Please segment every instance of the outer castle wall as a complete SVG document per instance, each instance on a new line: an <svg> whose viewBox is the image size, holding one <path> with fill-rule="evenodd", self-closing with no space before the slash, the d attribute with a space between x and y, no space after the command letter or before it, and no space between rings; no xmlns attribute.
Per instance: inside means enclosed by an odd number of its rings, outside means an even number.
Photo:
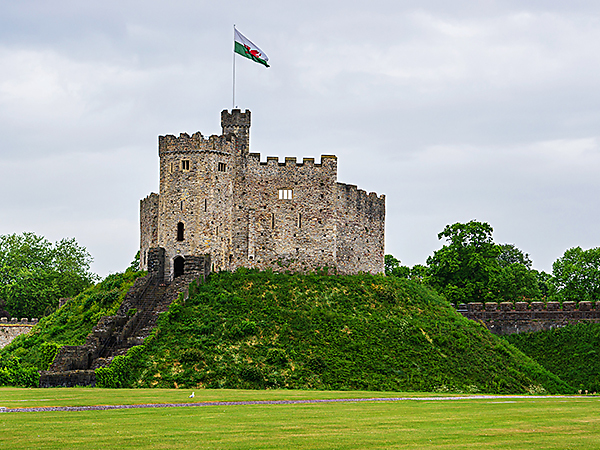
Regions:
<svg viewBox="0 0 600 450"><path fill-rule="evenodd" d="M492 333L500 335L547 330L581 322L600 322L600 305L596 304L594 309L592 302L582 301L577 304L573 302L562 302L562 308L560 302L549 302L545 304L541 302L521 302L485 303L478 303L460 304L457 311L467 318L480 322L488 328Z"/></svg>
<svg viewBox="0 0 600 450"><path fill-rule="evenodd" d="M263 162L259 153L249 153L250 111L221 112L223 135L205 138L201 133L159 136L160 176L160 194L152 194L140 203L141 233L141 266L147 270L147 254L151 247L165 248L165 280L170 282L177 274L180 259L195 255L211 255L212 270L233 270L239 267L280 270L307 271L327 267L340 273L383 272L384 258L383 251L385 199L337 182L337 156L323 155L319 164L312 158L304 158L301 162L287 156L281 163L278 158L269 157Z"/></svg>
<svg viewBox="0 0 600 450"><path fill-rule="evenodd" d="M10 320L3 316L0 320L0 349L3 348L12 342L18 335L29 333L33 327L38 323L38 319L31 319L31 322L26 318L20 320L19 322L15 317Z"/></svg>

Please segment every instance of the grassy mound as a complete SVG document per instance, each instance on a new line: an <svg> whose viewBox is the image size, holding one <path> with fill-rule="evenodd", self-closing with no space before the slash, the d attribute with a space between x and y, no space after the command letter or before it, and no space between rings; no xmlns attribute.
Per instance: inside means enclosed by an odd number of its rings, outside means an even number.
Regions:
<svg viewBox="0 0 600 450"><path fill-rule="evenodd" d="M433 292L414 282L393 277L363 275L351 276L303 275L242 270L236 272L212 274L208 282L192 290L188 301L177 300L161 318L153 335L141 346L135 347L125 356L117 357L109 368L96 370L99 384L106 387L275 388L344 390L445 391L512 393L536 392L564 393L573 391L570 387L505 341L489 333L484 327L457 314L447 302Z"/></svg>
<svg viewBox="0 0 600 450"><path fill-rule="evenodd" d="M85 343L85 339L102 316L111 315L116 312L129 288L133 285L136 278L145 274L144 272L135 272L128 270L124 273L109 275L101 282L68 301L64 306L48 316L42 318L29 334L17 336L14 341L0 351L0 362L17 356L24 367L34 367L40 370L46 370L56 354L61 345L80 345Z"/></svg>
<svg viewBox="0 0 600 450"><path fill-rule="evenodd" d="M600 392L600 360L599 356L600 350L600 324L592 323L580 323L561 328L532 333L517 334L506 336L507 340L548 370L557 375L565 382L581 391Z"/></svg>

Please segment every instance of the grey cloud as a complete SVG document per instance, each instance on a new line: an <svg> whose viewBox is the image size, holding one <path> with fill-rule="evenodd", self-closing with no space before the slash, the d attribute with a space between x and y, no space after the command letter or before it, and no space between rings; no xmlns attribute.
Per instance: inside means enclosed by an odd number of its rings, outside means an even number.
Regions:
<svg viewBox="0 0 600 450"><path fill-rule="evenodd" d="M517 1L225 2L149 2L0 1L0 172L0 233L34 231L54 239L73 235L95 255L94 269L103 274L125 268L138 246L138 200L157 188L157 135L201 131L206 135L220 133L219 111L231 107L232 23L267 51L273 66L269 70L241 59L237 64L237 105L253 110L252 150L266 155L298 157L337 153L341 180L388 196L387 250L409 264L422 263L440 244L436 236L446 224L475 218L492 223L497 241L514 243L530 254L536 267L547 270L568 246L600 246L594 225L597 221L599 98L598 92L600 4L595 2Z"/></svg>

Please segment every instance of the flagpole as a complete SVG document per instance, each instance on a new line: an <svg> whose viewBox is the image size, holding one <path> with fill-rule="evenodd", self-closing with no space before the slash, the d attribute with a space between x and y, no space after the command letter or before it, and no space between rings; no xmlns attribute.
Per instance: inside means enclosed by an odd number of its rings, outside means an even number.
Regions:
<svg viewBox="0 0 600 450"><path fill-rule="evenodd" d="M235 59L236 61L235 54L235 48L234 48L233 55L233 86L232 105L232 112L235 107L235 78L236 72ZM235 47L235 24L233 25L234 33L234 47Z"/></svg>

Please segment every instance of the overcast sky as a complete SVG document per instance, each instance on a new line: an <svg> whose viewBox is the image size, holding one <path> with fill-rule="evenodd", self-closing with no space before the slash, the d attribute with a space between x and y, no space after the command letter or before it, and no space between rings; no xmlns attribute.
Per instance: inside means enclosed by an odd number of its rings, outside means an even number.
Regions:
<svg viewBox="0 0 600 450"><path fill-rule="evenodd" d="M157 136L186 133L220 134L220 111L232 106L232 72L233 24L270 56L271 69L239 57L237 61L237 107L252 110L251 151L267 156L317 157L332 153L338 156L339 180L387 196L386 250L408 265L421 264L442 244L436 236L448 224L476 219L492 224L496 243L512 243L530 255L536 269L551 271L552 264L568 247L600 247L600 1L459 1L203 1L105 0L101 2L0 0L0 234L32 231L53 240L72 236L94 256L93 270L102 275L126 269L139 247L139 200L158 188Z"/></svg>

